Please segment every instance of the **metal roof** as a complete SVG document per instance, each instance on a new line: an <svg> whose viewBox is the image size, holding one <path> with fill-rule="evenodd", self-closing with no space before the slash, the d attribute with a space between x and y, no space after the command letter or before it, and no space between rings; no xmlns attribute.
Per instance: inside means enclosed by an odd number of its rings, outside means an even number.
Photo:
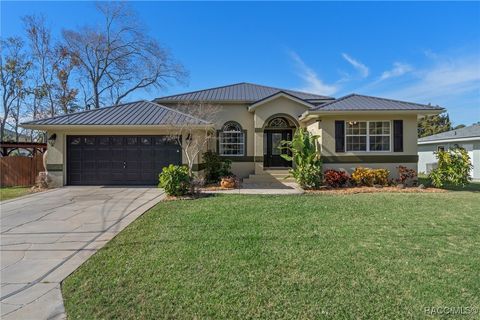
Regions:
<svg viewBox="0 0 480 320"><path fill-rule="evenodd" d="M209 124L208 122L156 103L147 101L138 101L129 103L80 112L38 120L22 123L22 125L183 125L187 124L194 125L202 125Z"/></svg>
<svg viewBox="0 0 480 320"><path fill-rule="evenodd" d="M443 110L443 108L436 106L427 105L408 102L389 99L355 94L351 94L314 108L314 111L358 111L381 110Z"/></svg>
<svg viewBox="0 0 480 320"><path fill-rule="evenodd" d="M318 100L333 99L333 98L326 96L292 90L283 89L244 82L235 84L196 91L162 97L155 99L156 102L169 101L217 101L240 102L252 103L270 96L282 91L303 100Z"/></svg>
<svg viewBox="0 0 480 320"><path fill-rule="evenodd" d="M480 125L476 124L462 128L449 131L429 136L418 139L419 142L428 142L432 141L432 142L440 140L458 139L469 138L474 138L476 137L480 139Z"/></svg>

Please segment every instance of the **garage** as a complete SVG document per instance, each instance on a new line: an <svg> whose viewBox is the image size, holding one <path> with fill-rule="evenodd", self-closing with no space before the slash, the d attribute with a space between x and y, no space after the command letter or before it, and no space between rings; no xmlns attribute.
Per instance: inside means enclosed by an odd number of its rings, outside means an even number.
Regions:
<svg viewBox="0 0 480 320"><path fill-rule="evenodd" d="M154 185L158 183L158 175L164 167L173 164L177 165L181 164L181 148L176 137L159 135L153 136L115 136L100 135L96 136L67 136L67 184L72 185Z"/></svg>
<svg viewBox="0 0 480 320"><path fill-rule="evenodd" d="M45 160L48 173L50 187L57 187L65 185L157 185L159 174L162 168L171 164L178 165L186 162L182 158L182 151L178 136L182 136L185 140L194 128L202 133L206 130L213 130L214 124L151 101L137 101L37 120L22 124L24 128L46 131L48 146Z"/></svg>

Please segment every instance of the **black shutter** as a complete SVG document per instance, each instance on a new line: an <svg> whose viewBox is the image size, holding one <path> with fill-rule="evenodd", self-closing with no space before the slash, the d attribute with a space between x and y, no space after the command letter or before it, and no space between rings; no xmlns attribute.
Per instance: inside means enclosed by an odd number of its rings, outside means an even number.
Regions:
<svg viewBox="0 0 480 320"><path fill-rule="evenodd" d="M345 122L342 120L336 120L335 123L335 151L338 152L345 152Z"/></svg>
<svg viewBox="0 0 480 320"><path fill-rule="evenodd" d="M394 138L393 140L394 146L393 150L395 151L393 152L403 152L403 120L394 120L393 123L393 134Z"/></svg>

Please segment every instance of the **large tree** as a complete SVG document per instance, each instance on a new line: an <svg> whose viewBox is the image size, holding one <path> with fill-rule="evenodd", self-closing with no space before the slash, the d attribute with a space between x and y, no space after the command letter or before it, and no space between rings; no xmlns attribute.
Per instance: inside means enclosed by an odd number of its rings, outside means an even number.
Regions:
<svg viewBox="0 0 480 320"><path fill-rule="evenodd" d="M31 58L34 66L32 73L32 82L31 93L33 97L32 110L34 120L39 116L54 116L58 114L65 114L70 112L74 109L76 97L78 90L71 85L71 75L72 71L78 64L76 58L70 54L63 44L51 38L51 30L47 27L45 17L32 15L23 17L26 34L29 41Z"/></svg>
<svg viewBox="0 0 480 320"><path fill-rule="evenodd" d="M63 30L63 36L66 46L78 62L80 67L85 100L88 105L98 108L105 104L117 104L133 92L143 89L154 88L162 88L172 80L183 80L186 74L181 64L177 63L166 49L161 46L158 41L148 36L146 30L130 8L125 2L106 2L97 4L97 8L103 17L103 23L97 27L86 26L77 30Z"/></svg>
<svg viewBox="0 0 480 320"><path fill-rule="evenodd" d="M418 136L419 138L452 130L452 126L449 117L448 113L441 113L443 114L427 116L421 119L418 123Z"/></svg>
<svg viewBox="0 0 480 320"><path fill-rule="evenodd" d="M0 121L0 141L3 141L7 122L12 116L19 117L19 111L21 107L21 101L25 96L27 77L32 64L28 59L28 58L24 51L24 42L19 38L12 37L5 40L1 40L0 71L0 81L2 96L3 112Z"/></svg>

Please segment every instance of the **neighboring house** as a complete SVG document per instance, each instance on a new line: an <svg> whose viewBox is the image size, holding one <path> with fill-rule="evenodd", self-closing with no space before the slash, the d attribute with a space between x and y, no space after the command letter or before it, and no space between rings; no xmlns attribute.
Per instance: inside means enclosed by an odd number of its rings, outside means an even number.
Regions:
<svg viewBox="0 0 480 320"><path fill-rule="evenodd" d="M418 150L419 160L418 171L421 172L428 173L437 166L437 160L434 152L441 150L446 150L458 146L467 150L474 168L471 172L472 179L480 179L480 125L474 125L437 134L418 139Z"/></svg>
<svg viewBox="0 0 480 320"><path fill-rule="evenodd" d="M302 127L319 136L318 145L325 167L352 171L356 166L386 168L396 175L396 166L403 165L417 169L417 119L422 116L442 113L443 109L439 107L353 94L337 99L320 95L247 83L240 83L231 85L158 98L152 102L142 101L23 123L24 128L47 130L49 138L56 137L47 155L48 169L56 185L135 184L155 184L162 167L170 163L177 164L186 163L185 156L176 142L166 138L175 127L187 125L198 130L201 135L205 127L213 127L217 132L217 141L208 147L217 151L223 158L232 160L232 171L241 178L254 174L262 174L267 169L281 169L294 165L284 160L278 147L281 140L289 140L297 129ZM212 104L221 108L211 123L174 110L179 105L194 105L199 102ZM203 165L200 155L196 160L195 169L201 172Z"/></svg>

